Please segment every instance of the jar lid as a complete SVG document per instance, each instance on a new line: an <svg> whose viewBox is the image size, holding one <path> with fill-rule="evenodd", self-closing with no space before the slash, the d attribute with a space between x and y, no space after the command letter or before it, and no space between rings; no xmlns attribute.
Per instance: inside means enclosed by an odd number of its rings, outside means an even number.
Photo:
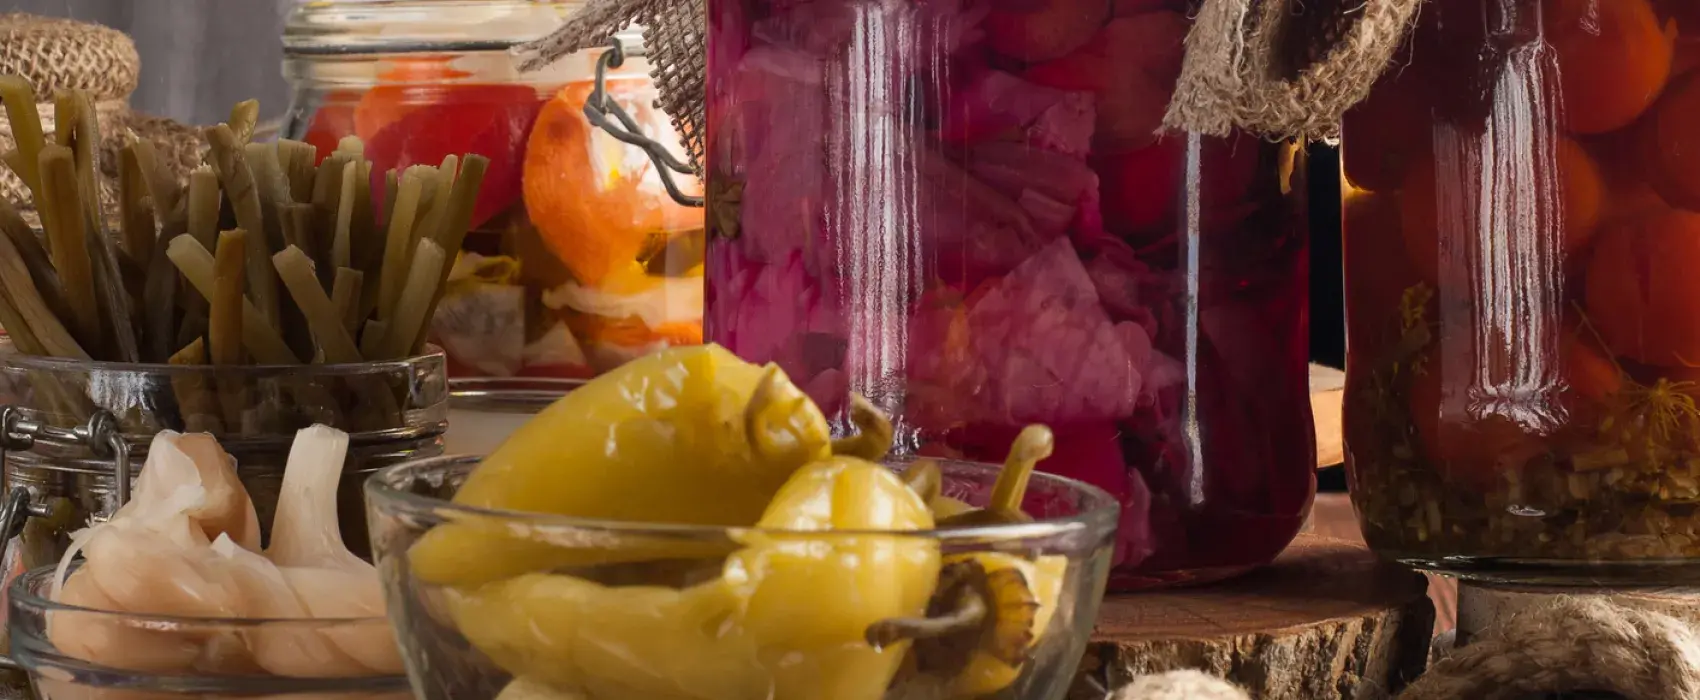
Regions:
<svg viewBox="0 0 1700 700"><path fill-rule="evenodd" d="M126 100L137 87L141 61L132 40L120 31L97 24L18 13L0 13L0 74L16 74L28 81L38 96L49 96L42 101L50 101L55 90L74 89L87 91L94 100Z"/></svg>
<svg viewBox="0 0 1700 700"><path fill-rule="evenodd" d="M515 45L547 36L571 14L585 6L583 0L309 0L297 2L286 17L283 40L286 55L347 55L391 53L506 51Z"/></svg>

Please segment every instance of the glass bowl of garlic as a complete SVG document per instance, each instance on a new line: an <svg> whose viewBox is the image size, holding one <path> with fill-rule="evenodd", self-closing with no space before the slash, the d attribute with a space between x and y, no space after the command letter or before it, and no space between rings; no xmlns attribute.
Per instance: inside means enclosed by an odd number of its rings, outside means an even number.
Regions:
<svg viewBox="0 0 1700 700"><path fill-rule="evenodd" d="M111 516L71 533L69 548L58 564L29 570L12 583L7 602L12 660L28 674L39 699L58 700L198 697L405 698L409 696L400 653L388 621L378 571L346 548L338 522L337 493L348 455L349 434L316 424L298 432L290 448L267 541L262 542L260 518L231 456L211 434L162 431L152 439L128 501Z"/></svg>
<svg viewBox="0 0 1700 700"><path fill-rule="evenodd" d="M55 596L56 567L44 567L27 573L15 581L9 593L12 659L27 672L38 700L160 700L216 697L283 698L294 700L404 700L411 697L405 675L382 659L360 658L344 650L383 649L370 640L388 640L390 632L386 618L322 619L217 618L137 614L64 603L63 598L87 599L91 592L74 590L90 582L75 577Z"/></svg>

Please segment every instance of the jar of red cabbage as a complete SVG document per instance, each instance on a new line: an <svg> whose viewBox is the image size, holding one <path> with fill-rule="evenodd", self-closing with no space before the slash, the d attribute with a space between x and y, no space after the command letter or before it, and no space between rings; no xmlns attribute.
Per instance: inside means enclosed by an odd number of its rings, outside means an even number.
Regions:
<svg viewBox="0 0 1700 700"><path fill-rule="evenodd" d="M704 335L753 361L776 361L826 409L840 411L853 391L896 415L901 448L913 454L997 461L1026 423L1045 423L1055 430L1059 448L1040 468L1090 482L1117 494L1124 504L1113 587L1123 590L1228 577L1268 562L1296 535L1313 499L1315 448L1307 392L1307 257L1305 159L1302 144L1159 131L1181 67L1189 10L1184 0L709 0L706 175L710 232Z"/></svg>

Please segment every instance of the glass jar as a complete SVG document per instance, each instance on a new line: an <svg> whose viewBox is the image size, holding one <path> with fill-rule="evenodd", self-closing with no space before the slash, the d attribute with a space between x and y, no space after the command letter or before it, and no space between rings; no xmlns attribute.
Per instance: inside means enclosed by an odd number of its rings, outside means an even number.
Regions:
<svg viewBox="0 0 1700 700"><path fill-rule="evenodd" d="M1393 70L1345 120L1343 142L1349 350L1346 436L1353 495L1369 545L1393 558L1458 574L1528 581L1654 583L1700 580L1700 410L1696 410L1700 307L1689 307L1687 255L1700 255L1700 184L1689 147L1700 140L1700 83L1692 74L1700 14L1689 0L1431 0Z"/></svg>
<svg viewBox="0 0 1700 700"><path fill-rule="evenodd" d="M1189 21L1184 0L1015 0L879 3L866 0L709 0L706 175L710 230L706 336L754 362L776 361L828 411L841 411L851 390L895 415L900 448L913 453L996 461L1025 423L1044 422L1056 432L1058 453L1039 468L1092 482L1121 498L1123 513L1113 588L1125 589L1230 576L1270 561L1297 533L1313 499L1315 447L1308 400L1306 165L1301 144L1158 131L1178 75Z"/></svg>
<svg viewBox="0 0 1700 700"><path fill-rule="evenodd" d="M514 432L537 414L581 385L583 381L545 378L510 377L506 378L461 378L450 381L448 428L444 436L444 452L451 455L490 454Z"/></svg>
<svg viewBox="0 0 1700 700"><path fill-rule="evenodd" d="M406 666L420 700L487 700L500 697L563 697L562 690L625 698L767 698L781 700L998 697L1013 700L1062 700L1083 657L1104 590L1118 503L1100 488L1047 474L1034 475L1021 507L1033 522L885 534L846 530L741 528L603 520L470 507L451 500L482 459L476 456L446 456L399 465L375 475L366 483L374 549ZM948 627L935 628L947 646L907 656L911 643L869 647L873 610L950 608L936 593L941 551L944 565L983 565L1002 596L1025 587L1002 604L1030 610L1001 620L1000 631L1032 622L1002 661L981 650ZM989 464L939 463L942 493L981 508L989 502L1000 469ZM451 561L452 580L440 578Z"/></svg>
<svg viewBox="0 0 1700 700"><path fill-rule="evenodd" d="M312 652L286 642L304 635L326 639L372 639L380 636L388 622L385 618L273 620L193 618L135 614L85 608L53 601L55 567L49 566L23 574L8 590L9 625L16 661L28 674L37 700L186 700L218 697L303 700L404 700L411 698L406 677L398 674L281 676L264 672L247 646L268 639L272 656L312 658Z"/></svg>
<svg viewBox="0 0 1700 700"><path fill-rule="evenodd" d="M449 154L474 153L491 159L469 233L449 278L448 290L432 324L432 338L447 351L454 376L531 376L586 377L663 346L701 342L702 211L674 203L646 154L591 126L584 113L601 51L578 53L537 72L521 74L511 46L546 35L583 4L575 0L389 0L336 0L296 4L285 27L285 71L294 88L283 136L315 144L323 157L348 135L361 138L373 167L373 193L384 191L387 170L440 163ZM635 56L608 74L607 93L648 135L667 145L678 141L667 116L652 106L657 97L646 62ZM620 35L625 46L638 46L641 38L635 31Z"/></svg>
<svg viewBox="0 0 1700 700"><path fill-rule="evenodd" d="M160 430L210 432L237 462L239 475L254 502L261 527L269 531L295 432L319 422L350 433L349 453L338 495L339 521L347 547L364 556L369 542L360 485L374 470L402 460L439 454L447 416L445 360L440 352L397 361L336 365L227 367L86 362L19 354L7 341L0 341L0 400L17 420L70 432L86 425L98 410L110 414L127 450L133 476L145 461L147 447ZM21 489L27 493L33 516L5 523L7 580L27 569L57 563L69 547L71 533L115 512L121 504L113 455L83 443L37 438L31 448L4 451L4 490L9 495Z"/></svg>

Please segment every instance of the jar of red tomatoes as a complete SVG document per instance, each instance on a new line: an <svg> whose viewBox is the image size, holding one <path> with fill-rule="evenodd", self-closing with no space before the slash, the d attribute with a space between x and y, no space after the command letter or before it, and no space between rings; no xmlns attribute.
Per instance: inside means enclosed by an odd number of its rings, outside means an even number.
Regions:
<svg viewBox="0 0 1700 700"><path fill-rule="evenodd" d="M998 461L1023 425L1044 422L1057 433L1057 450L1040 469L1091 482L1119 496L1123 509L1113 588L1127 589L1229 576L1268 562L1296 535L1313 499L1315 450L1307 393L1307 259L1305 159L1301 143L1158 132L1181 68L1189 9L1183 0L708 0L705 173L709 229L706 337L753 361L775 361L829 411L856 391L895 415L900 448L913 454Z"/></svg>
<svg viewBox="0 0 1700 700"><path fill-rule="evenodd" d="M285 28L285 70L294 90L284 136L315 144L323 158L348 136L358 137L373 168L374 193L387 187L387 173L418 165L438 166L449 154L476 153L491 159L469 234L452 270L444 299L432 324L434 341L446 349L455 376L589 376L661 347L701 342L703 231L702 210L674 202L649 156L591 125L584 110L594 88L598 51L575 54L536 72L522 72L511 47L551 32L583 4L576 1L333 0L295 4ZM665 144L677 144L668 117L653 107L657 94L644 61L635 56L607 73L606 94L648 135ZM636 30L620 35L626 46L641 46Z"/></svg>
<svg viewBox="0 0 1700 700"><path fill-rule="evenodd" d="M1428 0L1397 64L1345 119L1343 142L1349 336L1347 439L1353 494L1369 544L1390 557L1446 571L1509 580L1668 583L1700 576L1700 294L1691 263L1700 260L1700 159L1700 4L1687 0Z"/></svg>

